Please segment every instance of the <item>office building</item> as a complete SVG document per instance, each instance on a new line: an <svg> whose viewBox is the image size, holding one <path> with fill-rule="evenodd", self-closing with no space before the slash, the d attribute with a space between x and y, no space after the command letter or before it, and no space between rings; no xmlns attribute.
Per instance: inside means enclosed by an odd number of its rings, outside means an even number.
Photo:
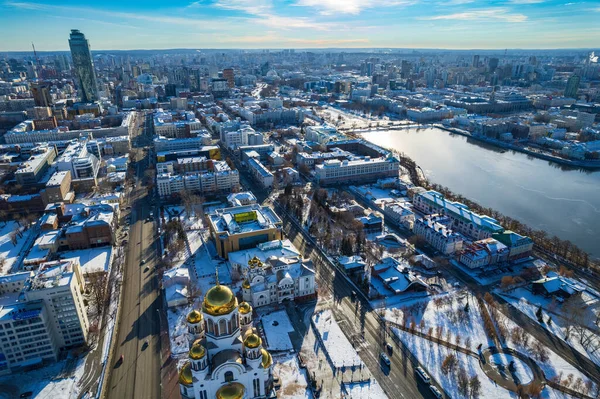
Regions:
<svg viewBox="0 0 600 399"><path fill-rule="evenodd" d="M15 172L15 178L18 184L25 185L32 185L38 182L48 169L56 157L57 153L55 146L38 146L32 150L32 154L30 158L21 164Z"/></svg>
<svg viewBox="0 0 600 399"><path fill-rule="evenodd" d="M269 188L273 186L274 179L274 175L258 160L251 157L248 161L248 165L253 176L260 185L264 188Z"/></svg>
<svg viewBox="0 0 600 399"><path fill-rule="evenodd" d="M572 75L567 81L566 87L565 89L564 96L570 98L577 98L578 91L580 82L580 77L577 75Z"/></svg>
<svg viewBox="0 0 600 399"><path fill-rule="evenodd" d="M210 169L196 172L186 172L183 174L176 174L172 163L170 168L167 163L159 168L157 164L157 188L159 196L163 198L170 197L185 190L192 192L200 192L204 194L228 193L239 187L239 172L230 168L225 161L213 161L211 160L206 163L210 165Z"/></svg>
<svg viewBox="0 0 600 399"><path fill-rule="evenodd" d="M81 102L93 102L99 100L96 76L93 60L90 49L89 43L84 34L73 28L70 35L69 44L79 91Z"/></svg>
<svg viewBox="0 0 600 399"><path fill-rule="evenodd" d="M234 88L235 84L235 76L233 68L227 68L223 70L223 78L227 80L228 86L230 88Z"/></svg>
<svg viewBox="0 0 600 399"><path fill-rule="evenodd" d="M379 179L390 177L398 177L400 165L399 161L391 153L384 157L377 158L363 157L358 159L344 160L326 160L323 164L315 166L315 179L322 185L346 183L375 181Z"/></svg>
<svg viewBox="0 0 600 399"><path fill-rule="evenodd" d="M216 244L218 255L224 258L228 258L228 253L256 247L260 243L281 239L282 231L282 221L272 209L268 207L255 204L251 205L217 209L215 212L209 215L210 229Z"/></svg>
<svg viewBox="0 0 600 399"><path fill-rule="evenodd" d="M46 82L36 82L31 84L31 92L35 102L35 105L39 107L51 107L53 104L53 100L50 91L51 84Z"/></svg>

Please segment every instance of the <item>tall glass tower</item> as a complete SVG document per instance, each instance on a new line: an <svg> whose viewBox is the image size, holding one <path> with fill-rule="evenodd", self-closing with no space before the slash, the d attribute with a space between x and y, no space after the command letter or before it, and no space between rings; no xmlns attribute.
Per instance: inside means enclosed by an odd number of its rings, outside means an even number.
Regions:
<svg viewBox="0 0 600 399"><path fill-rule="evenodd" d="M73 29L70 34L69 43L76 76L79 86L78 88L80 93L82 102L92 102L98 100L98 91L95 71L91 54L89 43L84 34L79 31L80 30Z"/></svg>

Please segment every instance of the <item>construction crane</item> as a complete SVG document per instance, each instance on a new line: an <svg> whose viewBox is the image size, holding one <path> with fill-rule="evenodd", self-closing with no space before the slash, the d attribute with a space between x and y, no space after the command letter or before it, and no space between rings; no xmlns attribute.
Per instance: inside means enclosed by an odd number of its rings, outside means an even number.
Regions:
<svg viewBox="0 0 600 399"><path fill-rule="evenodd" d="M36 60L36 65L39 70L41 67L41 65L39 57L38 58L37 53L33 42L32 41L32 46L34 54L34 56Z"/></svg>

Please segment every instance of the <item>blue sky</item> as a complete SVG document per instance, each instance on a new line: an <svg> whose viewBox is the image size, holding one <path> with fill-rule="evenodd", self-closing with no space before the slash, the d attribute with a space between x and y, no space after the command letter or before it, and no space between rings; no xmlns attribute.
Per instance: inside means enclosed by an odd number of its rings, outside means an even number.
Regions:
<svg viewBox="0 0 600 399"><path fill-rule="evenodd" d="M75 28L84 32L94 49L239 48L279 48L380 47L476 49L511 48L592 48L600 45L600 1L554 0L201 0L155 0L133 1L128 0L76 1L68 0L10 1L0 0L0 51L28 50L33 40L38 50L67 50L69 30Z"/></svg>

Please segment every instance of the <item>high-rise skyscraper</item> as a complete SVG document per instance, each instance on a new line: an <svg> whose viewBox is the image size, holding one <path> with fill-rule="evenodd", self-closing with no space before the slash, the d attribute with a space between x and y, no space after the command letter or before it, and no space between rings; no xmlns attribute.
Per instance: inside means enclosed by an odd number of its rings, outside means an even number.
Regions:
<svg viewBox="0 0 600 399"><path fill-rule="evenodd" d="M478 55L474 55L473 58L472 67L474 68L478 68L479 66L480 56Z"/></svg>
<svg viewBox="0 0 600 399"><path fill-rule="evenodd" d="M90 49L89 43L84 34L73 28L70 35L69 44L79 90L82 102L90 102L98 100L98 91L95 71Z"/></svg>
<svg viewBox="0 0 600 399"><path fill-rule="evenodd" d="M568 79L564 94L565 97L573 98L577 98L577 94L580 82L580 77L577 75L573 75Z"/></svg>
<svg viewBox="0 0 600 399"><path fill-rule="evenodd" d="M50 93L50 84L45 82L37 82L31 84L31 92L33 96L36 106L41 107L49 107L53 105L53 100Z"/></svg>

